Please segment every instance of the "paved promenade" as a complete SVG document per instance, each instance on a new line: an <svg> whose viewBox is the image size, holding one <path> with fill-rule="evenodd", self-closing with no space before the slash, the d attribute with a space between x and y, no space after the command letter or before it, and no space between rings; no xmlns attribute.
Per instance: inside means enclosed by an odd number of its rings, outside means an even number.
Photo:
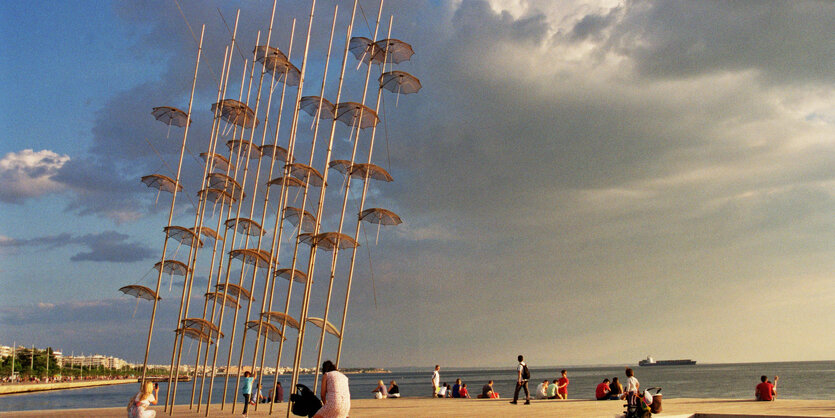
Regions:
<svg viewBox="0 0 835 418"><path fill-rule="evenodd" d="M530 405L512 405L506 400L402 398L381 400L361 399L352 401L351 417L569 417L614 417L623 412L621 401L558 400L535 401ZM835 400L780 400L773 402L757 402L749 400L719 399L663 399L663 413L653 415L660 417L729 417L752 416L785 417L835 417ZM0 417L35 417L50 416L73 417L125 417L125 407L113 408L14 412L0 413ZM234 415L227 407L224 412L213 406L210 417L241 417L239 404ZM189 411L187 406L177 406L174 414L178 417L203 417L203 412ZM286 416L286 404L278 404L273 416ZM250 416L267 416L268 409L259 404L259 411L251 411ZM169 416L159 407L154 407L158 412L158 417Z"/></svg>

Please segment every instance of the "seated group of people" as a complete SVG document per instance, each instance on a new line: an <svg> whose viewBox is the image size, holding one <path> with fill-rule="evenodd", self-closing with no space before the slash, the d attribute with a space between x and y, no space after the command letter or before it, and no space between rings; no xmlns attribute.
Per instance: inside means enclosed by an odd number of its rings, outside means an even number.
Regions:
<svg viewBox="0 0 835 418"><path fill-rule="evenodd" d="M595 397L598 400L615 400L622 399L624 396L623 386L619 381L618 377L614 377L611 382L611 386L608 378L604 379L601 383L596 386Z"/></svg>
<svg viewBox="0 0 835 418"><path fill-rule="evenodd" d="M400 397L399 387L396 383L396 381L392 380L389 387L386 387L383 381L379 380L376 388L372 391L376 399L396 398Z"/></svg>
<svg viewBox="0 0 835 418"><path fill-rule="evenodd" d="M438 389L437 396L439 398L471 398L466 383L462 383L460 378L456 380L454 385L450 387L449 383L444 382L442 386Z"/></svg>
<svg viewBox="0 0 835 418"><path fill-rule="evenodd" d="M554 379L553 381L545 380L537 386L536 392L536 399L567 399L567 389L569 382L565 370L561 371L562 376L558 379Z"/></svg>
<svg viewBox="0 0 835 418"><path fill-rule="evenodd" d="M774 382L773 384L767 380L767 376L763 375L761 378L761 383L758 384L755 389L755 397L757 401L772 401L776 398L777 394L777 383L780 376L775 376Z"/></svg>

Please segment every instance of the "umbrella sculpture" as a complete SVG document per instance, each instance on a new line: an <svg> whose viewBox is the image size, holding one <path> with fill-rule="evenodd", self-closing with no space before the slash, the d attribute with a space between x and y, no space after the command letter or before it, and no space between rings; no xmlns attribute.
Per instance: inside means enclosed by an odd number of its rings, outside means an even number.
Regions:
<svg viewBox="0 0 835 418"><path fill-rule="evenodd" d="M250 159L256 159L261 157L261 150L257 145L245 140L230 140L226 144L230 151L238 153L239 156L248 155Z"/></svg>
<svg viewBox="0 0 835 418"><path fill-rule="evenodd" d="M161 300L162 298L156 295L154 291L147 287L139 285L129 285L118 289L123 293L130 296L134 296L136 299L136 303L135 308L133 312L132 319L135 315L138 307L138 303L140 299L151 300L158 299L156 300Z"/></svg>
<svg viewBox="0 0 835 418"><path fill-rule="evenodd" d="M359 245L353 238L346 234L335 232L327 232L316 235L309 233L299 235L300 242L313 246L314 245L321 249L328 251L332 251L336 248L342 249L359 247Z"/></svg>
<svg viewBox="0 0 835 418"><path fill-rule="evenodd" d="M322 187L324 179L321 173L311 166L300 163L294 163L289 166L291 175L299 180L306 181L311 185L315 187Z"/></svg>
<svg viewBox="0 0 835 418"><path fill-rule="evenodd" d="M224 297L224 293L220 292L210 292L205 294L206 301L222 301L226 306L231 307L236 309L240 309L240 305L237 298L231 295L227 294Z"/></svg>
<svg viewBox="0 0 835 418"><path fill-rule="evenodd" d="M414 54L414 51L411 45L398 39L388 38L376 42L376 50L374 59L378 61L397 64L407 61L409 61Z"/></svg>
<svg viewBox="0 0 835 418"><path fill-rule="evenodd" d="M328 321L325 325L326 331L327 332L335 336L339 337L340 335L339 331L335 327L333 324ZM309 317L306 321L313 324L320 328L321 328L324 321L320 318L313 317Z"/></svg>
<svg viewBox="0 0 835 418"><path fill-rule="evenodd" d="M201 342L208 340L210 344L213 344L214 342L207 334L197 329L191 328L180 328L174 331L177 333L181 333L185 336L190 338Z"/></svg>
<svg viewBox="0 0 835 418"><path fill-rule="evenodd" d="M221 283L216 285L217 291L219 292L226 291L226 293L234 297L239 300L243 298L250 300L252 300L250 292L243 287L233 283Z"/></svg>
<svg viewBox="0 0 835 418"><path fill-rule="evenodd" d="M400 94L408 94L417 93L422 87L422 86L418 78L410 74L403 71L399 71L395 70L381 74L379 79L381 87L397 94L396 105L399 103L399 98Z"/></svg>
<svg viewBox="0 0 835 418"><path fill-rule="evenodd" d="M299 221L302 216L304 220L301 227L301 230L307 232L311 232L314 230L316 222L314 215L307 211L302 211L302 209L288 206L285 209L284 219L289 221L293 225L297 227L299 226Z"/></svg>
<svg viewBox="0 0 835 418"><path fill-rule="evenodd" d="M190 270L187 265L179 261L171 259L158 262L154 265L154 268L159 271L170 274L171 280L169 286L169 291L170 293L173 283L173 275L185 276Z"/></svg>
<svg viewBox="0 0 835 418"><path fill-rule="evenodd" d="M294 281L305 284L309 283L308 282L308 278L306 274L300 270L287 268L282 268L275 271L276 276L289 280L292 276Z"/></svg>
<svg viewBox="0 0 835 418"><path fill-rule="evenodd" d="M251 236L265 235L266 233L256 221L246 218L234 218L226 221L224 225L228 228L234 228L239 233L245 234Z"/></svg>
<svg viewBox="0 0 835 418"><path fill-rule="evenodd" d="M286 339L282 334L280 330L274 325L265 321L261 321L254 320L246 322L246 328L249 330L254 330L258 333L259 329L261 334L271 341L278 341Z"/></svg>
<svg viewBox="0 0 835 418"><path fill-rule="evenodd" d="M380 228L383 225L397 225L402 223L401 218L393 212L389 210L380 208L370 208L362 211L359 215L359 220L378 224L377 238L374 244L378 243Z"/></svg>
<svg viewBox="0 0 835 418"><path fill-rule="evenodd" d="M184 127L192 123L185 111L176 108L167 106L161 106L159 107L154 107L151 112L155 119L167 124L168 128L167 139L170 133L170 128L172 124L179 127Z"/></svg>
<svg viewBox="0 0 835 418"><path fill-rule="evenodd" d="M356 102L344 102L336 105L336 119L351 127L358 127L362 129L375 126L378 124L379 120L376 113L367 106Z"/></svg>
<svg viewBox="0 0 835 418"><path fill-rule="evenodd" d="M169 177L159 174L152 174L141 177L141 182L145 184L149 187L159 189L155 201L155 205L156 207L160 192L165 191L171 193L175 190L179 192L182 190L182 186L177 184L177 182Z"/></svg>
<svg viewBox="0 0 835 418"><path fill-rule="evenodd" d="M253 110L244 103L234 99L224 99L219 102L212 104L211 109L212 113L215 114L219 106L220 109L221 118L228 123L246 128L256 128L259 122L255 116Z"/></svg>
<svg viewBox="0 0 835 418"><path fill-rule="evenodd" d="M283 147L271 144L266 144L260 147L261 155L262 158L268 157L272 159L274 155L274 161L285 161L287 154L287 150Z"/></svg>
<svg viewBox="0 0 835 418"><path fill-rule="evenodd" d="M268 321L279 323L286 323L286 325L298 330L300 325L298 321L286 314L281 312L265 312L260 315Z"/></svg>
<svg viewBox="0 0 835 418"><path fill-rule="evenodd" d="M194 232L194 231L188 228L177 226L169 226L164 228L164 232L171 238L175 239L182 244L189 245L187 246L202 248L204 244Z"/></svg>
<svg viewBox="0 0 835 418"><path fill-rule="evenodd" d="M277 81L283 83L289 86L297 86L300 84L301 76L301 71L294 65L285 58L277 57L268 57L260 61L266 69L273 77Z"/></svg>
<svg viewBox="0 0 835 418"><path fill-rule="evenodd" d="M212 160L213 169L225 172L230 170L234 171L235 169L234 164L230 164L227 158L222 155L214 153L204 152L200 153L200 157L205 161L211 158Z"/></svg>
<svg viewBox="0 0 835 418"><path fill-rule="evenodd" d="M241 185L239 183L229 176L221 173L211 173L207 175L208 185L209 188L220 189L234 196L241 196L245 199L245 194L241 195L242 189Z"/></svg>
<svg viewBox="0 0 835 418"><path fill-rule="evenodd" d="M256 61L261 62L266 58L270 59L274 59L279 58L279 59L288 60L288 57L281 51L278 48L262 45L256 46L253 52L256 57Z"/></svg>
<svg viewBox="0 0 835 418"><path fill-rule="evenodd" d="M371 163L362 163L353 165L350 171L351 178L370 179L388 182L392 182L393 180L392 176L383 168Z"/></svg>
<svg viewBox="0 0 835 418"><path fill-rule="evenodd" d="M335 105L323 97L317 96L306 96L301 98L299 105L301 110L303 110L310 115L314 117L312 120L310 129L313 129L317 118L326 120L335 118Z"/></svg>

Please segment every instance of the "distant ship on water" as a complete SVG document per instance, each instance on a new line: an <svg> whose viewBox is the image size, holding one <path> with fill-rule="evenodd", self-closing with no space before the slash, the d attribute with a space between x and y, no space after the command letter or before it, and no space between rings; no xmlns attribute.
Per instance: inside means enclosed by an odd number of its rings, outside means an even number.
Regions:
<svg viewBox="0 0 835 418"><path fill-rule="evenodd" d="M656 360L652 357L648 355L647 359L639 361L638 366L672 366L695 365L696 361L689 359L665 360Z"/></svg>

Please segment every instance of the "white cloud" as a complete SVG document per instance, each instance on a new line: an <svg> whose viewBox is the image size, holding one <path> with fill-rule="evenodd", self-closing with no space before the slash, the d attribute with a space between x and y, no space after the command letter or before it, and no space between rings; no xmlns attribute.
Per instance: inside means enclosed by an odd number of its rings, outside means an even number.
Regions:
<svg viewBox="0 0 835 418"><path fill-rule="evenodd" d="M69 156L63 155L47 150L35 151L31 149L26 149L19 152L10 152L0 159L0 194L0 201L11 203L20 203L26 199L36 197L56 191L62 187L59 183L52 180L52 176L66 163L70 160Z"/></svg>

